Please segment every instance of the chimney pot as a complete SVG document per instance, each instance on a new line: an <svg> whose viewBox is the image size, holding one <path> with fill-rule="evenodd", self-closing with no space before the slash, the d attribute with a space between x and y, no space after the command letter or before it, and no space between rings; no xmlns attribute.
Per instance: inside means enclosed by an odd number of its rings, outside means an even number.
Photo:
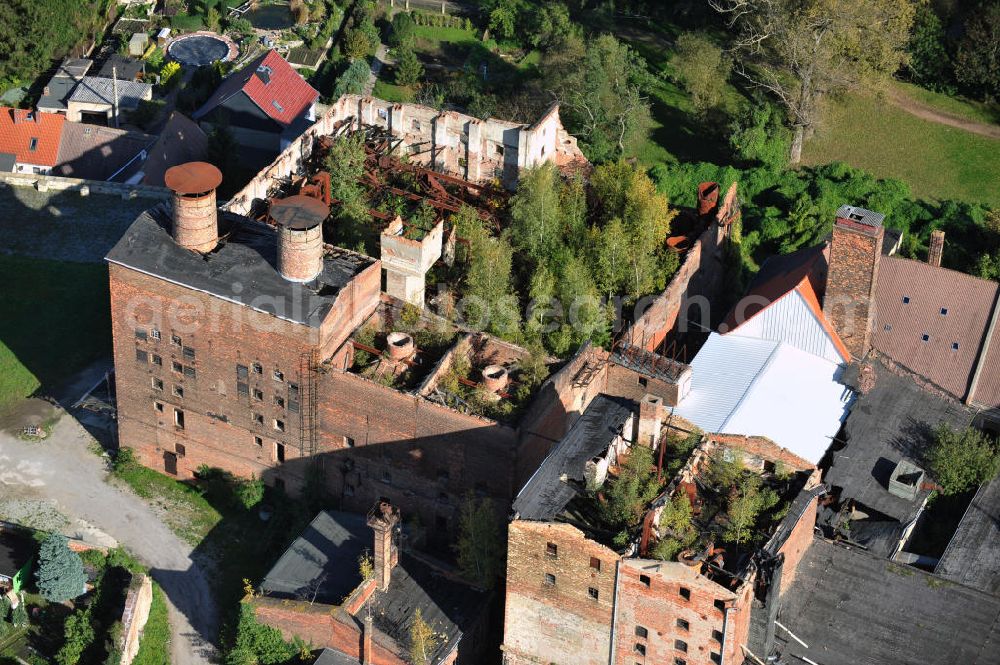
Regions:
<svg viewBox="0 0 1000 665"><path fill-rule="evenodd" d="M322 273L324 250L322 232L322 224L329 213L329 207L321 200L300 194L283 199L272 201L270 208L270 217L278 227L278 270L285 279L294 282L306 283L314 280Z"/></svg>
<svg viewBox="0 0 1000 665"><path fill-rule="evenodd" d="M206 162L190 162L169 168L164 177L166 186L174 191L173 204L173 237L179 245L193 251L205 253L213 251L218 243L218 229L215 190L222 181L222 175L218 168Z"/></svg>
<svg viewBox="0 0 1000 665"><path fill-rule="evenodd" d="M646 394L641 400L639 406L639 416L637 430L637 444L655 449L659 440L663 416L663 398L652 394Z"/></svg>
<svg viewBox="0 0 1000 665"><path fill-rule="evenodd" d="M928 251L928 263L933 266L940 267L942 262L942 258L945 239L945 232L941 230L935 230L931 232Z"/></svg>
<svg viewBox="0 0 1000 665"><path fill-rule="evenodd" d="M706 216L710 214L717 208L719 192L719 184L716 182L704 182L698 185L697 193L698 203L698 207L697 211L699 216Z"/></svg>
<svg viewBox="0 0 1000 665"><path fill-rule="evenodd" d="M489 365L482 370L482 384L486 391L493 393L498 393L506 388L509 377L507 369L500 365Z"/></svg>
<svg viewBox="0 0 1000 665"><path fill-rule="evenodd" d="M372 645L373 621L370 614L366 614L363 621L363 636L362 655L361 659L362 665L372 665Z"/></svg>

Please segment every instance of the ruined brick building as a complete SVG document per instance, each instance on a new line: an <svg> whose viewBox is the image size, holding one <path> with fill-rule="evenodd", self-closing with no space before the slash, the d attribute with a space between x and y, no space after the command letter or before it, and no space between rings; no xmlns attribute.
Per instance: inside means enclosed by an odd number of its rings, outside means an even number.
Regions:
<svg viewBox="0 0 1000 665"><path fill-rule="evenodd" d="M600 520L600 493L610 472L634 446L646 446L662 452L668 438L682 424L675 419L668 428L664 400L649 394L636 404L601 395L597 397L517 496L509 532L503 649L506 663L656 664L742 663L753 648L750 632L752 615L766 615L795 575L796 565L811 541L818 497L823 490L816 467L764 438L706 435L662 494L648 505L633 537L621 543ZM767 526L768 537L760 548L716 547L711 539L700 541L670 562L650 557L651 544L667 534L659 532L660 514L677 492L692 503L694 524L706 534L717 530L713 493L727 488L711 489L704 472L713 455L729 455L780 489L786 515Z"/></svg>

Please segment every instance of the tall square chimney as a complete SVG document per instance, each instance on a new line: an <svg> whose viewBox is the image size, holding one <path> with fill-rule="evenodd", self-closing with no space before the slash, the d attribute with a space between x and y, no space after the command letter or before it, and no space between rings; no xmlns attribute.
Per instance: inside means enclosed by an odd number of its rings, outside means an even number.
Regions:
<svg viewBox="0 0 1000 665"><path fill-rule="evenodd" d="M846 205L837 210L830 250L829 269L823 311L854 359L861 359L870 348L871 328L874 315L874 297L884 232L883 223L884 215L857 207Z"/></svg>

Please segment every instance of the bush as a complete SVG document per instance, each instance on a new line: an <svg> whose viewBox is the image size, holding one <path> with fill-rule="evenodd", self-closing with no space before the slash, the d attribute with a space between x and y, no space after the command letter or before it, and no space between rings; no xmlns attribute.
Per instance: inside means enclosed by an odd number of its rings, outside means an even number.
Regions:
<svg viewBox="0 0 1000 665"><path fill-rule="evenodd" d="M245 604L241 605L234 646L225 657L225 665L276 665L290 661L301 652L298 640L292 643L286 642L277 629L258 623L253 608Z"/></svg>
<svg viewBox="0 0 1000 665"><path fill-rule="evenodd" d="M360 59L352 62L348 68L338 78L334 87L332 98L335 100L345 94L361 94L368 80L371 70L368 60Z"/></svg>
<svg viewBox="0 0 1000 665"><path fill-rule="evenodd" d="M946 424L940 424L934 433L934 441L927 457L928 469L944 495L954 495L972 489L992 480L1000 470L1000 453L996 441L981 431L971 427L960 430L953 430Z"/></svg>
<svg viewBox="0 0 1000 665"><path fill-rule="evenodd" d="M253 474L249 479L239 479L236 484L234 491L235 496L239 504L245 509L249 510L259 504L263 498L264 494L264 483Z"/></svg>
<svg viewBox="0 0 1000 665"><path fill-rule="evenodd" d="M138 463L132 448L124 447L126 448L119 448L115 455L112 466L114 473L121 473L135 467Z"/></svg>
<svg viewBox="0 0 1000 665"><path fill-rule="evenodd" d="M411 47L414 40L415 23L413 18L408 12L399 12L392 18L392 28L389 40L390 45L396 47Z"/></svg>
<svg viewBox="0 0 1000 665"><path fill-rule="evenodd" d="M36 574L37 584L42 597L51 602L61 602L80 596L85 591L86 576L80 556L69 549L67 537L57 534L52 534L42 543L39 553L39 565Z"/></svg>
<svg viewBox="0 0 1000 665"><path fill-rule="evenodd" d="M677 51L671 61L678 79L691 94L695 110L702 114L722 104L724 97L728 77L732 64L721 48L705 35L694 33L684 33L677 39Z"/></svg>
<svg viewBox="0 0 1000 665"><path fill-rule="evenodd" d="M417 57L413 50L408 48L403 50L398 54L395 73L395 80L398 85L407 86L411 86L420 82L424 75L424 68Z"/></svg>

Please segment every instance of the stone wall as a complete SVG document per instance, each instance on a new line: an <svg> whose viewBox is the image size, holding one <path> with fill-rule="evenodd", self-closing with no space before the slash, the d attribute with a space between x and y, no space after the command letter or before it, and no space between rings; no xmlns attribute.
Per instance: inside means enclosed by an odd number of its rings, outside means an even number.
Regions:
<svg viewBox="0 0 1000 665"><path fill-rule="evenodd" d="M41 192L54 191L78 191L83 197L93 193L119 195L125 200L139 198L148 198L160 201L169 201L173 198L169 189L146 185L131 185L120 183L72 178L57 176L20 173L0 173L0 182L19 187L32 187Z"/></svg>
<svg viewBox="0 0 1000 665"><path fill-rule="evenodd" d="M130 665L138 652L142 633L148 619L152 600L152 583L149 577L144 574L133 575L125 601L125 606L121 620L123 631L121 646L122 655L121 660L121 665Z"/></svg>

